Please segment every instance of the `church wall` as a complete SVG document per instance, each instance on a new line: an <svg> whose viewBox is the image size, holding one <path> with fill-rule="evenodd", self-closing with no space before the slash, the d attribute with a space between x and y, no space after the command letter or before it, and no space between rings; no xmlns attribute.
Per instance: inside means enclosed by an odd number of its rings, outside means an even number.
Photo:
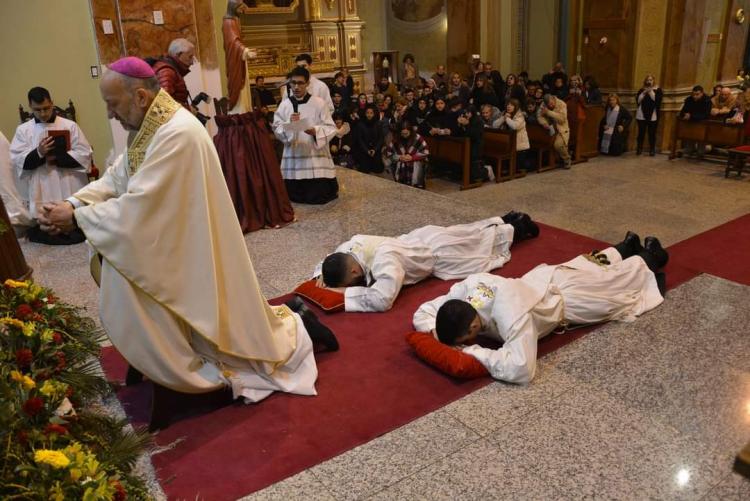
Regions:
<svg viewBox="0 0 750 501"><path fill-rule="evenodd" d="M100 96L98 86L99 80L91 77L90 67L99 65L92 22L88 2L51 2L43 0L26 0L14 3L12 8L4 7L0 16L0 71L3 76L3 111L0 115L0 129L10 141L19 122L17 108L20 103L28 109L26 94L32 86L43 86L49 90L55 103L63 108L67 107L68 100L72 99L77 111L78 122L94 150L95 163L101 168L112 145L112 138L108 124L106 108Z"/></svg>
<svg viewBox="0 0 750 501"><path fill-rule="evenodd" d="M550 70L556 62L557 16L558 0L528 0L528 31L527 39L528 49L527 70L531 78L535 79L539 78ZM516 73L521 69L515 68Z"/></svg>
<svg viewBox="0 0 750 501"><path fill-rule="evenodd" d="M390 5L386 8L388 27L388 50L399 50L399 63L407 53L413 54L419 69L423 76L427 77L433 74L438 64L446 64L446 48L447 20L444 12L430 19L410 23L397 19ZM429 4L425 7L435 6L439 7L441 3L445 10L445 3L441 0L418 0L416 4ZM420 26L424 23L426 27ZM375 1L371 3L379 3Z"/></svg>
<svg viewBox="0 0 750 501"><path fill-rule="evenodd" d="M388 50L387 19L386 9L389 8L387 0L371 0L361 1L358 2L358 11L360 19L365 23L362 32L362 51L365 64L365 89L371 89L374 84L372 70L373 68L372 51Z"/></svg>
<svg viewBox="0 0 750 501"><path fill-rule="evenodd" d="M458 72L463 75L469 73L469 65L472 54L478 54L481 48L480 29L481 18L480 13L481 7L480 3L472 0L450 0L447 4L447 62L448 70Z"/></svg>

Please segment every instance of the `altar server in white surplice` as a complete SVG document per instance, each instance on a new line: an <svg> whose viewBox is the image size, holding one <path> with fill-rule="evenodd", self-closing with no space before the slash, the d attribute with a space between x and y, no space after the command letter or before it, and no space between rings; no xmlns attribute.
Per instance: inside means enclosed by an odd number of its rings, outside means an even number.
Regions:
<svg viewBox="0 0 750 501"><path fill-rule="evenodd" d="M647 237L643 248L636 234L630 233L622 243L602 251L580 256L560 265L540 265L517 280L484 273L472 275L451 287L449 293L420 306L413 318L414 329L424 332L433 332L441 342L453 346L475 357L495 379L515 383L528 383L535 375L538 340L559 328L563 332L568 326L591 324L612 320L629 321L663 303L664 287L664 274L658 271L667 263L668 256L655 237ZM494 350L472 344L480 333L503 343L502 347Z"/></svg>
<svg viewBox="0 0 750 501"><path fill-rule="evenodd" d="M201 123L160 88L151 67L139 58L127 57L112 63L99 84L111 118L117 119L132 134L128 149L103 176L66 201L46 205L42 223L49 232L77 224L97 254L92 261L92 272L100 277L100 319L114 345L133 367L157 384L183 393L204 393L230 386L235 397L257 402L276 390L314 396L317 373L310 336L315 336L301 317L286 306L270 306L262 295L225 182L214 144Z"/></svg>
<svg viewBox="0 0 750 501"><path fill-rule="evenodd" d="M87 173L91 169L92 150L84 134L75 122L61 117L56 114L49 92L41 87L34 87L28 93L28 99L34 118L22 124L17 128L11 144L11 159L22 189L20 193L32 217L36 218L38 209L46 202L61 200L70 196L88 183ZM68 131L70 143L60 155L55 155L54 138L48 137L51 131L63 131Z"/></svg>
<svg viewBox="0 0 750 501"><path fill-rule="evenodd" d="M445 280L465 278L473 273L489 271L503 266L511 258L510 247L515 242L537 236L539 229L529 216L521 213L511 212L502 218L495 217L467 224L444 227L429 225L395 238L366 235L357 235L341 245L319 265L314 274L321 284L345 293L345 311L380 312L390 310L403 285L413 284L432 276Z"/></svg>
<svg viewBox="0 0 750 501"><path fill-rule="evenodd" d="M312 57L308 54L300 54L294 59L297 66L307 69L310 73L310 76L307 91L310 95L321 98L328 107L331 114L334 112L334 105L330 94L330 90L327 84L314 76L311 69L312 63ZM290 97L289 87L285 86L281 89L282 101Z"/></svg>
<svg viewBox="0 0 750 501"><path fill-rule="evenodd" d="M20 181L15 174L10 158L10 145L6 137L0 131L0 196L3 201L11 223L15 227L23 227L32 225L33 223L29 213L19 194L18 185Z"/></svg>
<svg viewBox="0 0 750 501"><path fill-rule="evenodd" d="M282 101L274 115L273 127L276 136L284 145L281 168L290 200L294 202L312 204L324 204L338 197L338 184L334 165L330 154L328 142L336 135L337 130L329 109L320 98L310 95L307 91L310 75L305 68L295 67L290 74L290 83L292 87L292 96ZM307 128L300 131L300 125Z"/></svg>

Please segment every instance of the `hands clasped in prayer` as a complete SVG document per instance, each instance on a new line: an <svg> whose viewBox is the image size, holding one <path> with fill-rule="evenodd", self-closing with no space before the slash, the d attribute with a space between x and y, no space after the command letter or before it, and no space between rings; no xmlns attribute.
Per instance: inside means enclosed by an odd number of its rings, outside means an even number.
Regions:
<svg viewBox="0 0 750 501"><path fill-rule="evenodd" d="M44 203L39 210L37 217L40 224L40 228L44 231L52 235L64 234L69 232L76 228L73 205L67 201L62 201L58 202L52 202Z"/></svg>

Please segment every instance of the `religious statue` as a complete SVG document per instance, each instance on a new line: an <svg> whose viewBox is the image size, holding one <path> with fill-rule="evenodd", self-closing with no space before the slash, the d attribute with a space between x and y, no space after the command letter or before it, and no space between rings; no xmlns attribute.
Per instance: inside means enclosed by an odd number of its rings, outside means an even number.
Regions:
<svg viewBox="0 0 750 501"><path fill-rule="evenodd" d="M238 15L245 12L245 4L240 0L228 0L227 11L223 19L222 29L224 44L229 104L230 114L244 113L252 110L251 96L249 91L249 87L246 83L247 75L246 61L256 56L254 51L248 48L242 43L240 25Z"/></svg>

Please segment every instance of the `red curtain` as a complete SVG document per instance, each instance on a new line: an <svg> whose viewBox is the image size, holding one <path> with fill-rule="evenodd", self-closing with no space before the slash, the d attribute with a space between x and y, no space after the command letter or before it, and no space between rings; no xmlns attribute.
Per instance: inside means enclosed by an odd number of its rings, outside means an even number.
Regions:
<svg viewBox="0 0 750 501"><path fill-rule="evenodd" d="M242 230L246 233L267 227L278 227L293 221L294 214L281 174L279 163L274 150L266 120L262 115L249 112L236 115L217 115L215 118L219 131L213 139L218 152L226 182L237 213Z"/></svg>

